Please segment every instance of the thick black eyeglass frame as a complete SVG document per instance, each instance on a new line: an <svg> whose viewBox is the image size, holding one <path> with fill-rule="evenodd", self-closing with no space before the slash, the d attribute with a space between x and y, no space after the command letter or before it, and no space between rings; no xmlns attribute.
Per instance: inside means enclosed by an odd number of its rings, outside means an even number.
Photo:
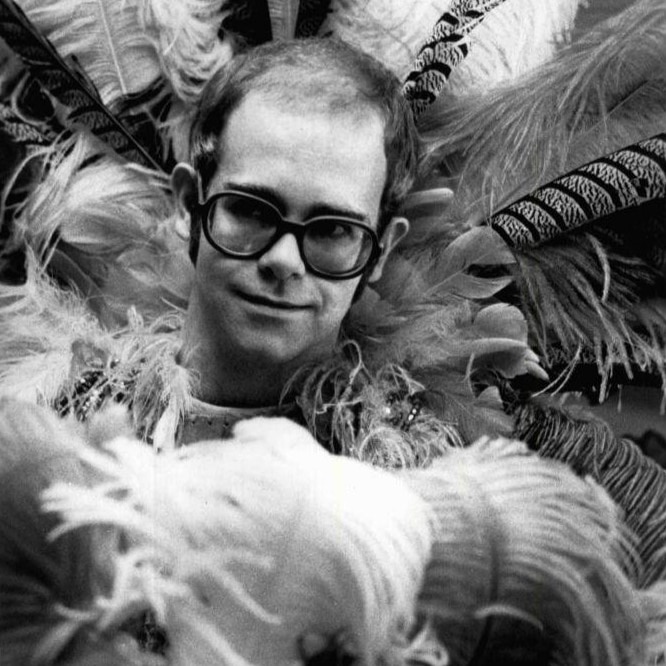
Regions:
<svg viewBox="0 0 666 666"><path fill-rule="evenodd" d="M253 194L235 190L223 190L212 195L202 204L198 204L198 212L199 220L205 236L210 245L220 253L237 259L255 259L260 257L272 247L285 233L292 233L296 239L301 259L308 270L314 275L331 280L342 280L354 278L360 275L375 264L381 253L381 245L376 232L368 226L356 220L342 216L329 215L313 217L301 223L286 219L281 212L273 203ZM228 195L235 195L254 200L266 205L274 211L281 223L265 247L258 251L250 253L235 252L222 247L213 239L210 230L210 214L217 200ZM320 270L311 265L306 256L303 247L304 237L307 227L312 223L322 220L331 220L343 222L365 230L369 235L372 245L371 251L365 264L345 273L333 274Z"/></svg>

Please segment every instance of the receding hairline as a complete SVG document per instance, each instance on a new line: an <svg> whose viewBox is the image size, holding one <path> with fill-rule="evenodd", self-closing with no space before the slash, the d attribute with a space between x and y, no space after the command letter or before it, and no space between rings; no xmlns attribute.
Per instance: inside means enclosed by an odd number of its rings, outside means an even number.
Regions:
<svg viewBox="0 0 666 666"><path fill-rule="evenodd" d="M312 116L335 120L342 118L360 126L364 124L376 122L382 136L386 130L386 118L381 109L366 99L362 97L352 101L347 97L342 97L338 99L335 95L311 97L285 92L284 86L273 88L259 88L248 91L233 107L229 112L218 138L221 138L235 113L242 107L255 105L268 104L279 113L307 116Z"/></svg>
<svg viewBox="0 0 666 666"><path fill-rule="evenodd" d="M204 91L201 104L193 123L190 139L190 156L193 164L199 171L205 186L216 169L215 156L219 154L219 142L224 133L229 117L251 93L262 90L279 102L308 113L321 111L331 115L345 114L349 117L360 118L367 117L371 109L384 126L384 152L387 159L387 178L382 200L382 219L386 221L398 210L415 177L418 164L419 141L411 112L402 94L401 83L393 73L369 54L333 38L310 38L306 39L270 42L239 55L212 77Z"/></svg>
<svg viewBox="0 0 666 666"><path fill-rule="evenodd" d="M276 124L280 125L280 117L283 113L286 122L295 117L305 129L310 121L323 122L327 132L330 127L330 134L333 138L339 130L348 128L365 134L370 133L374 135L377 148L382 158L381 178L385 181L388 171L388 161L385 149L385 122L379 109L367 103L362 107L356 105L330 112L325 105L309 103L301 98L297 104L292 104L281 95L274 96L264 90L252 90L245 95L229 114L216 141L217 148L216 173L225 170L224 157L230 147L228 143L230 130L236 135L242 135L234 125L234 120L244 108L252 114L268 106L270 115L275 114ZM344 123L343 127L338 123Z"/></svg>
<svg viewBox="0 0 666 666"><path fill-rule="evenodd" d="M372 91L364 91L359 79L343 68L334 65L329 69L316 68L314 62L305 67L301 64L280 63L263 72L256 74L252 77L253 89L245 93L244 98L255 92L261 92L278 102L286 102L305 107L309 106L314 110L318 109L334 112L354 111L358 109L379 109L377 102L373 100Z"/></svg>

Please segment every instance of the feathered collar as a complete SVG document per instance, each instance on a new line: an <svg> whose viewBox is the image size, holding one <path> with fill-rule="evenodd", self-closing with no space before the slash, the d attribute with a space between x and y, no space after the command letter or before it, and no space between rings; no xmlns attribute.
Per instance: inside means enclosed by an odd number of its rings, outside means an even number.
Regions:
<svg viewBox="0 0 666 666"><path fill-rule="evenodd" d="M169 442L192 409L193 377L175 361L180 345L180 327L193 273L186 240L179 231L182 222L162 176L103 156L89 161L92 147L81 137L49 167L49 174L31 193L16 224L14 243L28 247L26 283L18 286L0 285L0 392L55 405L64 397L77 411L104 400L119 400L131 408L136 429L145 438L158 436ZM433 253L410 244L391 257L375 290L367 288L351 310L338 352L320 366L304 369L290 388L310 429L342 452L393 466L414 463L430 456L428 441L472 440L481 434L506 434L512 429L497 388L499 380L528 372L543 374L527 342L527 323L518 308L497 301L494 296L512 282L505 269L515 260L499 236L489 228L474 228Z"/></svg>

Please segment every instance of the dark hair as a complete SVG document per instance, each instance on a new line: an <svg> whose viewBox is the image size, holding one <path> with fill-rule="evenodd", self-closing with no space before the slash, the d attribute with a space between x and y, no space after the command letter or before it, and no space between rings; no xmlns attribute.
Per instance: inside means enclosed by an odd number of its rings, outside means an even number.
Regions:
<svg viewBox="0 0 666 666"><path fill-rule="evenodd" d="M397 212L414 181L418 159L418 139L411 110L403 95L400 80L376 59L335 38L309 38L265 43L235 57L207 83L193 124L190 140L190 157L192 165L201 175L204 191L217 170L220 138L229 117L249 92L260 91L293 107L339 113L359 113L372 109L379 113L384 122L384 146L387 163L387 175L380 205L379 231L381 232L391 217Z"/></svg>

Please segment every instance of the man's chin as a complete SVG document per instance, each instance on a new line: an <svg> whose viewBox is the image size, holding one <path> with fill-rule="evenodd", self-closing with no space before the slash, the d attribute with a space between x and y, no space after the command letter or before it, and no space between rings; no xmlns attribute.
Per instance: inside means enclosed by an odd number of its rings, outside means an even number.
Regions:
<svg viewBox="0 0 666 666"><path fill-rule="evenodd" d="M274 369L281 373L291 374L302 365L321 361L331 355L333 344L323 344L308 339L294 331L288 335L269 335L246 338L241 342L241 352L249 364L265 366L266 370Z"/></svg>

